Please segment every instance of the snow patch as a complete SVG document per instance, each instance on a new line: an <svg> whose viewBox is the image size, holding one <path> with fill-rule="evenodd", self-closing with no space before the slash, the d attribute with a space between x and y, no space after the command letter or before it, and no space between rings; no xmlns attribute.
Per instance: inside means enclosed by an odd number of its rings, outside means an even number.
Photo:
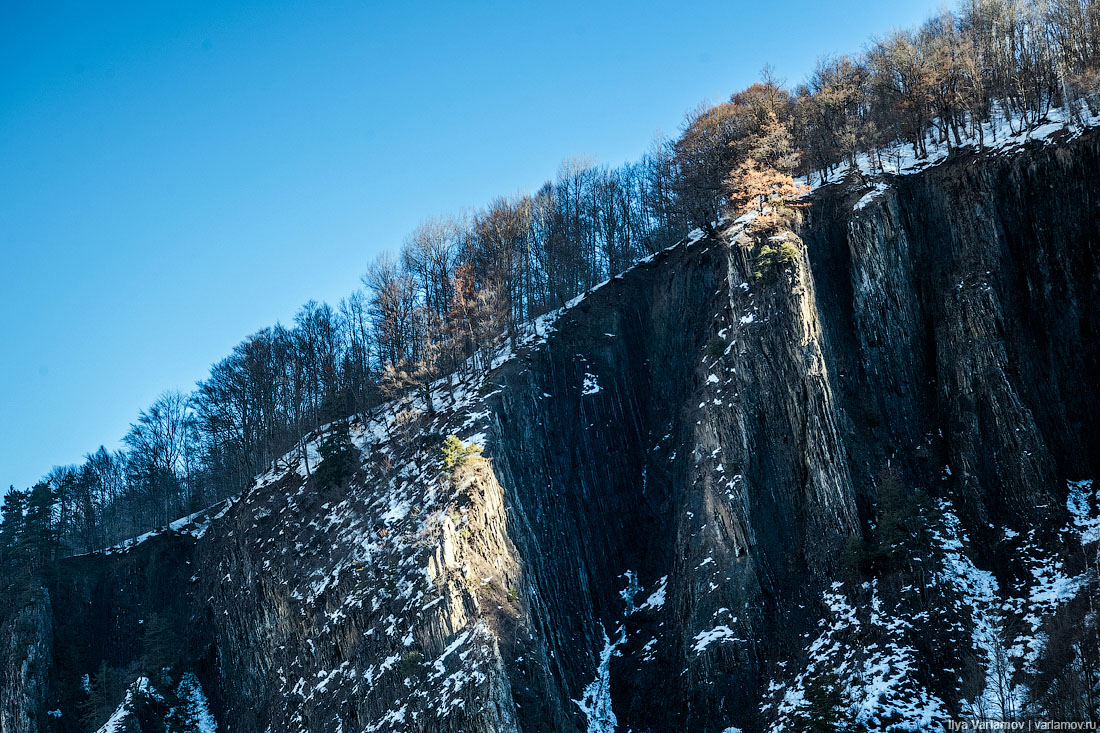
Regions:
<svg viewBox="0 0 1100 733"><path fill-rule="evenodd" d="M616 733L617 719L613 711L611 694L610 663L612 656L622 656L616 648L627 640L625 630L620 626L617 631L619 638L614 642L610 641L601 624L601 632L604 642L604 647L600 654L596 677L584 690L582 700L573 700L585 715L588 723L587 733Z"/></svg>
<svg viewBox="0 0 1100 733"><path fill-rule="evenodd" d="M668 575L661 578L658 582L658 587L637 610L643 610L649 608L655 609L660 608L665 604Z"/></svg>
<svg viewBox="0 0 1100 733"><path fill-rule="evenodd" d="M890 188L887 184L880 182L876 182L867 193L863 195L853 207L853 211L860 211Z"/></svg>
<svg viewBox="0 0 1100 733"><path fill-rule="evenodd" d="M693 651L698 654L705 650L711 643L728 641L737 642L743 642L744 640L738 638L733 630L728 625L719 625L710 630L701 632L694 637Z"/></svg>

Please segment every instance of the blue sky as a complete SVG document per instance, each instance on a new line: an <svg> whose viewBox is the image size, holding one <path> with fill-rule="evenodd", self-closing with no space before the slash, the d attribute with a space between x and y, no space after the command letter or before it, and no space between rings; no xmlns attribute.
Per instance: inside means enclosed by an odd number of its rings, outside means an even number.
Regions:
<svg viewBox="0 0 1100 733"><path fill-rule="evenodd" d="M801 80L823 54L859 51L872 35L917 23L940 3L880 0L659 3L542 3L207 2L53 2L0 4L0 440L0 486L28 486L55 464L76 462L103 443L113 449L139 410L168 388L189 389L245 335L278 320L287 321L308 298L334 302L353 289L372 256L397 245L421 218L485 204L494 195L537 188L565 157L582 154L613 165L638 156L660 131L675 135L686 111L705 99L717 101L755 80L766 62L792 83Z"/></svg>

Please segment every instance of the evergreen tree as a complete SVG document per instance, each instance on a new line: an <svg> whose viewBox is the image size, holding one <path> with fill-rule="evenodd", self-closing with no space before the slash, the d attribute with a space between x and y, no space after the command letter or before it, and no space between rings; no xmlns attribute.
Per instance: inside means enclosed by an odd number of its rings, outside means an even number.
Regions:
<svg viewBox="0 0 1100 733"><path fill-rule="evenodd" d="M25 523L25 514L27 499L27 492L10 488L4 498L2 508L0 508L0 556L7 562L13 562L19 557L21 549Z"/></svg>
<svg viewBox="0 0 1100 733"><path fill-rule="evenodd" d="M470 462L481 457L482 448L476 444L462 442L457 436L452 434L445 439L442 448L443 465L446 472L453 473L460 467Z"/></svg>
<svg viewBox="0 0 1100 733"><path fill-rule="evenodd" d="M918 489L904 489L895 473L888 470L881 474L878 483L877 517L873 535L875 543L875 566L884 571L900 569L911 556L926 556L931 549L929 531L932 523L934 506L928 495Z"/></svg>
<svg viewBox="0 0 1100 733"><path fill-rule="evenodd" d="M94 729L110 716L124 696L124 686L118 671L108 666L104 660L94 674L87 676L82 687L83 696L78 700L78 711L82 724L89 729Z"/></svg>
<svg viewBox="0 0 1100 733"><path fill-rule="evenodd" d="M809 680L804 687L804 698L795 714L789 729L798 733L860 733L865 729L855 721L851 703L843 688L837 675L830 673L823 673Z"/></svg>
<svg viewBox="0 0 1100 733"><path fill-rule="evenodd" d="M182 639L174 624L164 615L157 613L152 613L145 620L143 626L144 630L143 645L143 662L150 675L155 675L165 668L171 668L178 664L182 655Z"/></svg>
<svg viewBox="0 0 1100 733"><path fill-rule="evenodd" d="M322 440L319 450L323 462L315 469L314 476L320 487L341 487L357 468L357 452L350 440L347 422L341 420L334 424L328 435Z"/></svg>
<svg viewBox="0 0 1100 733"><path fill-rule="evenodd" d="M50 484L44 481L38 483L30 490L27 500L24 537L24 543L26 547L26 555L35 570L43 571L54 558L56 551L57 539L53 516L55 493Z"/></svg>

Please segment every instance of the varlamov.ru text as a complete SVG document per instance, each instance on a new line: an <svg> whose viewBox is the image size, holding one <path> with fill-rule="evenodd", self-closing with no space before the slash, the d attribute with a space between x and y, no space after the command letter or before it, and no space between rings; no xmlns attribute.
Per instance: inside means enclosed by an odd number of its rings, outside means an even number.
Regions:
<svg viewBox="0 0 1100 733"><path fill-rule="evenodd" d="M987 719L974 719L976 720L952 721L947 721L947 730L952 731L1093 731L1097 729L1097 722L1086 721L1006 721Z"/></svg>

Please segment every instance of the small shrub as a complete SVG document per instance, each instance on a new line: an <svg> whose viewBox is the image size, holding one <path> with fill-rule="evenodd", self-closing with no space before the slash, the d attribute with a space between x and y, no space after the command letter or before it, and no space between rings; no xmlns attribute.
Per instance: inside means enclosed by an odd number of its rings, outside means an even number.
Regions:
<svg viewBox="0 0 1100 733"><path fill-rule="evenodd" d="M514 602L518 602L519 598L519 590L514 586L508 587L507 596L509 601Z"/></svg>
<svg viewBox="0 0 1100 733"><path fill-rule="evenodd" d="M762 245L756 253L753 273L754 279L760 279L778 272L797 260L799 253L797 247L787 239L777 243L769 242Z"/></svg>
<svg viewBox="0 0 1100 733"><path fill-rule="evenodd" d="M924 492L918 489L905 490L894 472L888 470L881 473L878 484L877 514L874 532L876 567L886 572L903 569L912 558L928 555L935 548L931 536L932 527L939 521L938 513L930 497Z"/></svg>
<svg viewBox="0 0 1100 733"><path fill-rule="evenodd" d="M857 578L868 575L872 572L875 559L871 550L862 536L857 533L848 537L841 558L841 564L844 571L852 577Z"/></svg>
<svg viewBox="0 0 1100 733"><path fill-rule="evenodd" d="M418 651L410 651L404 655L397 665L397 669L402 678L411 678L418 677L424 670L422 653Z"/></svg>
<svg viewBox="0 0 1100 733"><path fill-rule="evenodd" d="M473 575L468 575L464 577L464 581L467 591L472 597L476 598L481 590L486 584L479 578Z"/></svg>
<svg viewBox="0 0 1100 733"><path fill-rule="evenodd" d="M446 471L453 474L458 468L467 464L472 460L480 458L482 451L481 447L477 445L464 443L456 436L452 434L445 439L442 449L443 464Z"/></svg>
<svg viewBox="0 0 1100 733"><path fill-rule="evenodd" d="M705 353L708 358L716 358L721 356L724 354L726 347L726 342L720 338L716 337L710 339L707 343L705 349Z"/></svg>
<svg viewBox="0 0 1100 733"><path fill-rule="evenodd" d="M881 576L911 568L914 558L930 557L935 553L936 547L932 530L942 519L934 503L926 493L918 489L905 489L894 472L888 469L879 475L874 525L867 538L858 533L849 537L841 556L841 566L854 577Z"/></svg>

